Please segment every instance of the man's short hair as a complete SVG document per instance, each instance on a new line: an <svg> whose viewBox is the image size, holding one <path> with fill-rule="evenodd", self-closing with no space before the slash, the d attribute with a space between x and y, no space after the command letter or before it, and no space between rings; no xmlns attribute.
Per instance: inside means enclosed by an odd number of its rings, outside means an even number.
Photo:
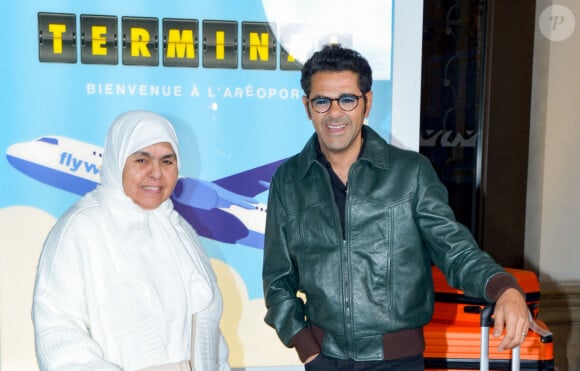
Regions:
<svg viewBox="0 0 580 371"><path fill-rule="evenodd" d="M371 90L372 82L372 71L368 62L361 54L354 50L342 47L340 44L329 44L324 46L321 50L314 53L304 64L301 71L301 86L306 96L309 96L311 88L311 80L313 75L318 72L330 72L351 71L358 74L358 86L362 94L365 94Z"/></svg>

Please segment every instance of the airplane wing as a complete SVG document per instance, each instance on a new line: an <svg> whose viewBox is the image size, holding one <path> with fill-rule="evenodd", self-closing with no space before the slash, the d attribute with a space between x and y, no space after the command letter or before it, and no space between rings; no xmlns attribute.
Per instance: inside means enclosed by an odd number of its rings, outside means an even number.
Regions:
<svg viewBox="0 0 580 371"><path fill-rule="evenodd" d="M286 159L282 159L277 161L242 172L226 177L214 181L212 182L230 191L247 197L253 197L267 190L272 177L275 171Z"/></svg>
<svg viewBox="0 0 580 371"><path fill-rule="evenodd" d="M200 235L218 241L234 244L239 243L250 247L263 249L263 229L265 222L265 205L261 206L254 196L267 190L274 172L284 160L283 159L211 182L190 178L180 178L172 195L172 199L176 210L189 222Z"/></svg>

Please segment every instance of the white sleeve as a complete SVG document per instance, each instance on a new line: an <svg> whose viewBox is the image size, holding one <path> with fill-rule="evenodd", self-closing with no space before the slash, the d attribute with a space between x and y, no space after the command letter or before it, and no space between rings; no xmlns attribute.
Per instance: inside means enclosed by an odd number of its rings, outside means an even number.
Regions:
<svg viewBox="0 0 580 371"><path fill-rule="evenodd" d="M37 328L35 332L36 338L36 352L40 370L66 371L70 370L113 371L120 371L121 368L104 360L100 346L92 340L83 326L74 323L73 319L64 317L62 312L44 303L37 302L34 308L34 319Z"/></svg>
<svg viewBox="0 0 580 371"><path fill-rule="evenodd" d="M227 345L219 327L222 310L222 301L218 286L214 283L214 298L209 306L195 315L196 319L194 345L194 365L196 370L230 370L228 359L229 352Z"/></svg>
<svg viewBox="0 0 580 371"><path fill-rule="evenodd" d="M45 243L38 267L32 312L35 334L36 354L40 370L79 370L120 371L119 367L104 360L101 347L91 338L86 305L84 297L84 287L81 258L75 245L75 238L62 238L62 230L57 226L51 233Z"/></svg>
<svg viewBox="0 0 580 371"><path fill-rule="evenodd" d="M223 335L220 330L220 335L218 353L218 362L219 370L222 371L228 371L230 370L229 361L228 363L229 350L227 344Z"/></svg>

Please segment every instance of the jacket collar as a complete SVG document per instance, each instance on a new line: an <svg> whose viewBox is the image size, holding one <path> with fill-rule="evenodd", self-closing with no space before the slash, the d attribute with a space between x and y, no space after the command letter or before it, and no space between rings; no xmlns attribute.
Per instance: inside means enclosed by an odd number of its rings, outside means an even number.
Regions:
<svg viewBox="0 0 580 371"><path fill-rule="evenodd" d="M357 162L366 161L378 168L387 170L390 166L390 155L391 149L389 144L373 129L367 125L363 125L362 129L365 140L365 148L364 152ZM306 176L307 173L314 163L317 163L317 150L319 146L318 138L315 132L310 138L302 150L298 155L299 177L301 179Z"/></svg>

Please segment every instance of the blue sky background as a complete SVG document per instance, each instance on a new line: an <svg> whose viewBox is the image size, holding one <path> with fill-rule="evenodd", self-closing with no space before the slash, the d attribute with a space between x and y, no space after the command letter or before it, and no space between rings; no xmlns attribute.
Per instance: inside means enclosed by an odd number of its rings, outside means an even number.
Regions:
<svg viewBox="0 0 580 371"><path fill-rule="evenodd" d="M7 41L0 50L0 109L0 149L4 152L12 144L51 134L68 137L102 146L109 125L118 114L131 109L147 109L161 113L172 121L178 133L183 164L181 175L210 181L290 156L299 151L313 131L299 99L245 97L241 99L207 96L208 87L215 92L219 89L252 87L255 94L258 88L299 90L299 71L223 69L129 66L117 65L85 65L78 60L75 64L41 63L38 58L38 12L71 13L77 15L77 36L80 14L106 15L121 16L153 17L162 18L182 18L202 20L266 21L261 1L249 0L234 2L225 0L144 2L140 1L99 1L89 2L57 0L28 2L3 2L1 7L5 16L0 25L0 31ZM38 182L14 169L3 155L0 159L0 175L3 191L0 195L0 208L18 205L32 206L44 210L57 218L80 197ZM239 245L230 245L204 239L204 245L211 256L225 261L238 271L246 283L250 298L262 297L261 274L262 251ZM87 94L86 88L89 83L135 84L180 86L184 89L181 97L149 97ZM390 138L391 80L374 81L374 104L369 122L386 138ZM200 97L189 97L189 91L194 85L200 90ZM258 197L265 202L265 194Z"/></svg>

